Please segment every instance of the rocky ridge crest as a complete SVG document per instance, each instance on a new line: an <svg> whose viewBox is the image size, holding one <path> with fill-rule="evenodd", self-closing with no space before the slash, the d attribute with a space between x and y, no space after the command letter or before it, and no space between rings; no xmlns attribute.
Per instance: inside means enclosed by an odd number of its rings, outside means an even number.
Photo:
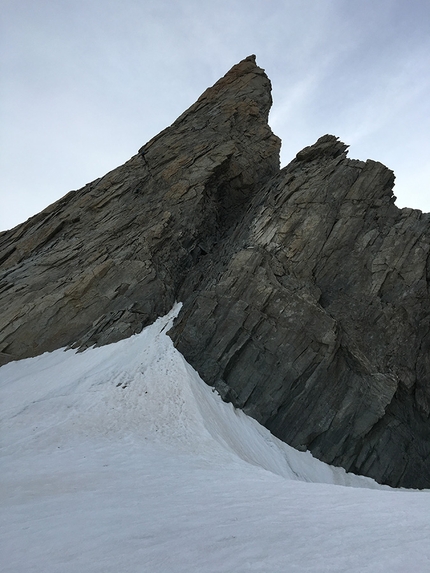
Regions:
<svg viewBox="0 0 430 573"><path fill-rule="evenodd" d="M279 170L279 140L266 124L271 103L270 82L252 56L237 64L169 127L138 151L127 163L81 189L71 193L22 225L0 235L0 299L1 303L0 356L3 363L67 345L81 347L112 342L137 332L180 300L185 304L170 334L174 342L207 383L295 448L310 449L317 458L395 486L430 487L430 359L429 282L430 216L411 209L398 209L393 202L394 174L380 163L347 159L347 146L329 134L300 152L286 168Z"/></svg>

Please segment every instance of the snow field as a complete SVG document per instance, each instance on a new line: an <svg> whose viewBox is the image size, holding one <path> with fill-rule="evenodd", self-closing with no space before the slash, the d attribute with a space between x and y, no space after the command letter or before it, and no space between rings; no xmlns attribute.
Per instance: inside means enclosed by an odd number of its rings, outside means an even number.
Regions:
<svg viewBox="0 0 430 573"><path fill-rule="evenodd" d="M307 453L295 451L272 436L254 420L221 401L174 348L166 333L180 306L139 334L119 343L78 353L63 350L0 367L1 448L0 499L0 571L7 573L53 572L156 573L257 571L264 573L291 572L430 572L430 492L394 490L321 463Z"/></svg>

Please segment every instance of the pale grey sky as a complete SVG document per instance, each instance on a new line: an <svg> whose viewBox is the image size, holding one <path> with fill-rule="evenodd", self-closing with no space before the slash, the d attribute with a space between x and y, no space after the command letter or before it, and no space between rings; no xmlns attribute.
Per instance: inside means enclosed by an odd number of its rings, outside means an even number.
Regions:
<svg viewBox="0 0 430 573"><path fill-rule="evenodd" d="M0 46L0 229L11 228L67 193L106 173L132 156L145 142L167 126L233 65L253 52L272 80L274 104L270 118L272 129L283 141L281 163L286 165L299 150L327 132L334 134L350 145L351 158L379 160L395 171L397 204L430 211L430 2L426 0L18 0L0 0L1 15Z"/></svg>

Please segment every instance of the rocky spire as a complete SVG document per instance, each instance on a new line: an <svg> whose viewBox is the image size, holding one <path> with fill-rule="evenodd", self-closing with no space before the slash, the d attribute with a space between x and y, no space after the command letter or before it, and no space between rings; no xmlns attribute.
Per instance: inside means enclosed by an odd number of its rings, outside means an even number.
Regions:
<svg viewBox="0 0 430 573"><path fill-rule="evenodd" d="M267 426L274 434L299 449L308 449L322 460L396 486L430 487L430 305L429 292L430 216L413 209L398 209L393 202L393 173L378 162L349 160L346 145L330 134L300 152L288 166L279 171L279 140L266 124L271 103L270 82L252 56L237 64L169 127L139 150L127 163L76 192L72 192L25 223L0 235L0 353L3 363L67 345L84 347L124 339L169 310L176 299L185 304L170 334L176 346L209 384L214 385L223 396Z"/></svg>
<svg viewBox="0 0 430 573"><path fill-rule="evenodd" d="M233 224L261 184L279 170L280 141L272 132L267 122L271 101L271 84L263 70L256 65L254 56L250 56L235 66L169 127L139 150L128 162L77 191L73 191L25 223L0 235L0 356L3 363L13 359L31 356L66 345L87 345L108 343L131 335L170 309L189 270L203 253L209 253L221 235Z"/></svg>

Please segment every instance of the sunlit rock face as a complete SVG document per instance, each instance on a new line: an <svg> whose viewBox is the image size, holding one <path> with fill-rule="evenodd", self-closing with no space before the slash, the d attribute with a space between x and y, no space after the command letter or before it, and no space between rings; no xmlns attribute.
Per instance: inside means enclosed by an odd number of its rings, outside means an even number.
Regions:
<svg viewBox="0 0 430 573"><path fill-rule="evenodd" d="M220 394L268 427L274 434L299 449L309 449L322 460L395 486L430 487L430 390L428 262L430 247L430 216L394 205L392 172L378 162L347 159L347 146L328 134L300 152L286 168L279 170L279 141L266 122L271 104L270 81L252 56L237 64L171 126L139 150L126 164L65 197L25 223L0 235L1 358L3 363L67 345L81 347L112 342L136 333L181 300L184 306L170 334L179 351Z"/></svg>

